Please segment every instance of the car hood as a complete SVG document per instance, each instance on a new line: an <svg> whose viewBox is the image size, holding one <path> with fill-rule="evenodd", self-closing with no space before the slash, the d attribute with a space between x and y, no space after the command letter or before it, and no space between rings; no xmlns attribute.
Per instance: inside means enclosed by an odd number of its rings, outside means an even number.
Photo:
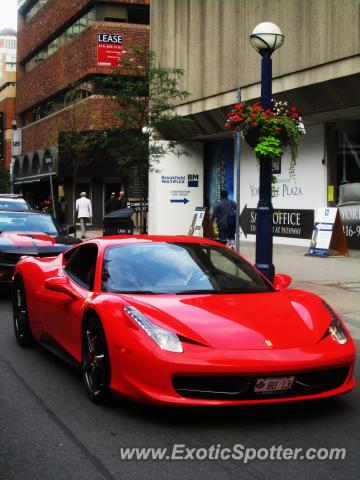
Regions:
<svg viewBox="0 0 360 480"><path fill-rule="evenodd" d="M131 296L131 304L137 308L155 322L174 331L182 336L217 349L255 349L288 348L312 345L320 341L329 326L331 319L320 298L312 294L298 290L286 290L266 293L248 294L183 295L179 296L171 295L151 296L151 301L144 296ZM130 300L130 294L125 297Z"/></svg>
<svg viewBox="0 0 360 480"><path fill-rule="evenodd" d="M35 255L40 254L44 256L47 254L52 255L59 253L67 249L71 245L79 243L79 239L65 235L53 236L44 233L8 232L4 232L0 234L0 250L4 252L20 252L24 255Z"/></svg>

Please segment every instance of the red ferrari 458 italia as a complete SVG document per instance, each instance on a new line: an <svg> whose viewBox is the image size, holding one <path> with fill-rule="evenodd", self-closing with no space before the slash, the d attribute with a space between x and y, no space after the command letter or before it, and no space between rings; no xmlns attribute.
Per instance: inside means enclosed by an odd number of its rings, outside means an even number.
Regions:
<svg viewBox="0 0 360 480"><path fill-rule="evenodd" d="M15 335L20 345L25 347L37 342L80 366L87 392L91 400L102 404L112 392L140 402L173 405L234 405L297 401L328 397L348 392L355 387L354 370L355 347L349 333L335 311L322 299L306 291L286 289L291 279L285 275L276 275L273 285L241 256L216 242L200 238L140 236L118 237L96 238L75 246L54 258L25 257L17 264L13 284L13 299Z"/></svg>

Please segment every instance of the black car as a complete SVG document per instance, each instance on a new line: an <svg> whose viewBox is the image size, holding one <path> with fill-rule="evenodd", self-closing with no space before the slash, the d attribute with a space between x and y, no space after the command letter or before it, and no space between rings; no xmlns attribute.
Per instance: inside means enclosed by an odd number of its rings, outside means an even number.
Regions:
<svg viewBox="0 0 360 480"><path fill-rule="evenodd" d="M0 283L5 284L11 282L14 268L20 257L24 255L41 256L55 256L69 248L69 247L82 241L69 235L75 231L73 227L62 228L58 226L50 215L31 210L21 212L9 211L0 211Z"/></svg>
<svg viewBox="0 0 360 480"><path fill-rule="evenodd" d="M30 206L21 195L15 194L4 194L0 193L0 211L21 211L21 212L30 210L31 208Z"/></svg>

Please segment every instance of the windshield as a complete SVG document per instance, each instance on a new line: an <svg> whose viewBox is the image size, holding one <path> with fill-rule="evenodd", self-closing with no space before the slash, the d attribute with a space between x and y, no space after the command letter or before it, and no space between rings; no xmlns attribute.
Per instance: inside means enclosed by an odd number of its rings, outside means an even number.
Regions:
<svg viewBox="0 0 360 480"><path fill-rule="evenodd" d="M7 211L18 211L20 212L29 210L29 206L25 201L21 199L17 200L12 199L0 198L0 210Z"/></svg>
<svg viewBox="0 0 360 480"><path fill-rule="evenodd" d="M253 293L274 291L272 286L250 265L234 253L223 247L203 244L153 242L144 244L121 245L108 248L105 252L102 271L102 290L107 292L126 293L162 294L231 293Z"/></svg>
<svg viewBox="0 0 360 480"><path fill-rule="evenodd" d="M29 214L14 212L0 212L0 232L23 232L32 233L30 232L45 233L51 235L58 235L59 233L51 217L43 214Z"/></svg>

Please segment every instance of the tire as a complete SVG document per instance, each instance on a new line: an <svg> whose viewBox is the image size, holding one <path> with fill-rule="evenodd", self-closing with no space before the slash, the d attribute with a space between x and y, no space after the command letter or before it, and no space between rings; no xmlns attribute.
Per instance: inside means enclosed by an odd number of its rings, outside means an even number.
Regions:
<svg viewBox="0 0 360 480"><path fill-rule="evenodd" d="M93 314L85 323L82 336L82 374L85 387L90 400L97 404L102 404L107 403L111 396L110 387L109 388L111 375L110 368L110 362L105 334L100 319Z"/></svg>
<svg viewBox="0 0 360 480"><path fill-rule="evenodd" d="M26 298L25 288L23 282L20 277L17 277L14 282L12 293L13 315L14 331L16 339L18 343L21 347L31 347L35 345L35 341L31 332L29 324L28 313Z"/></svg>

